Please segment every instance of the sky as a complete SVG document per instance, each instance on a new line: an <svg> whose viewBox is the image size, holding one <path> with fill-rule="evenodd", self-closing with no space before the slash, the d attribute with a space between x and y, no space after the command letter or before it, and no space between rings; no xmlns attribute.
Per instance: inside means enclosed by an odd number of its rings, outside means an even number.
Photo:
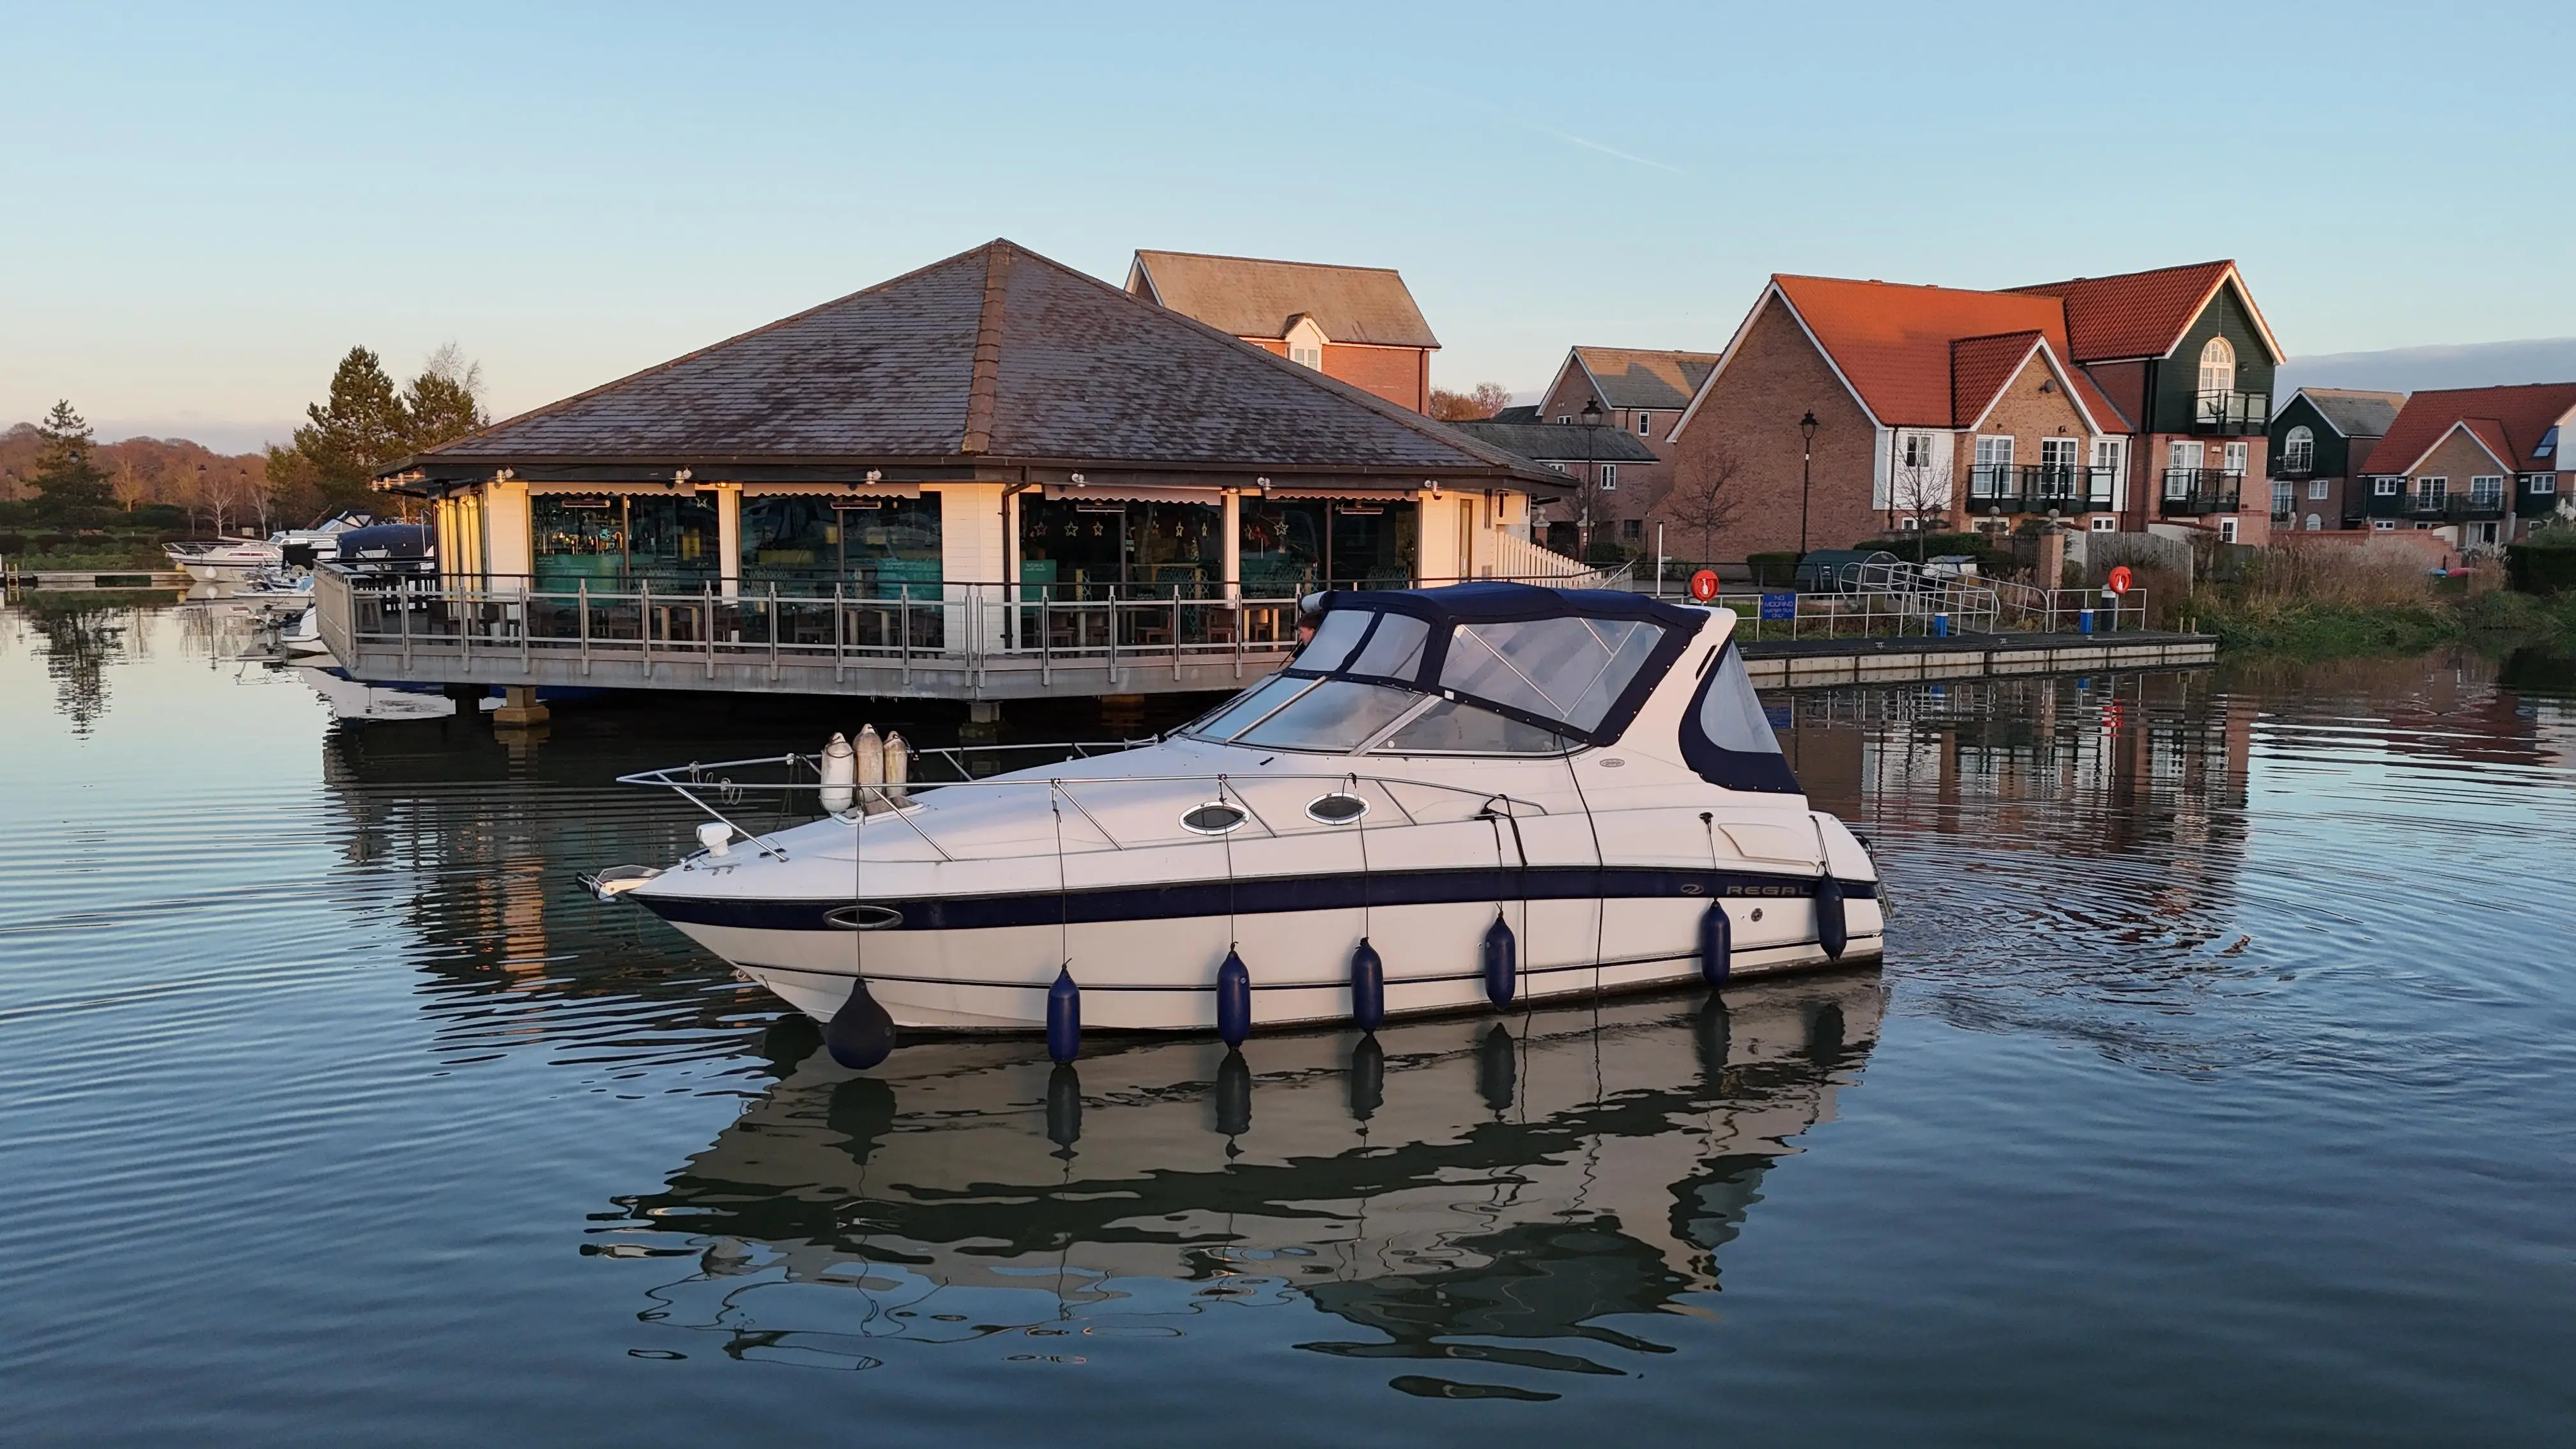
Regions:
<svg viewBox="0 0 2576 1449"><path fill-rule="evenodd" d="M111 438L146 431L238 449L285 437L351 344L372 346L400 378L448 340L481 364L496 413L527 409L1002 236L1115 282L1138 246L1399 267L1441 339L1435 385L1541 388L1572 343L1718 349L1775 270L1987 287L2233 256L2294 356L2576 336L2576 100L2548 73L2571 53L2576 7L2562 5L2115 7L1998 4L1021 6L979 5L488 6L9 5L0 21L0 426L69 398Z"/></svg>

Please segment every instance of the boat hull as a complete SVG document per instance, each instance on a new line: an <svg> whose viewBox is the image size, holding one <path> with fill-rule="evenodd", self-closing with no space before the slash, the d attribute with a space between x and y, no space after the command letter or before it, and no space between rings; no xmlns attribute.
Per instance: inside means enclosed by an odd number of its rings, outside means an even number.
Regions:
<svg viewBox="0 0 2576 1449"><path fill-rule="evenodd" d="M1350 959L1363 934L1384 961L1386 1010L1393 1017L1491 1009L1480 946L1498 911L1513 930L1519 961L1512 983L1514 1004L1673 987L1702 980L1698 939L1706 898L1460 900L1391 906L943 929L857 930L675 920L677 928L800 1011L828 1021L861 975L900 1028L947 1031L1035 1031L1045 1026L1048 990L1062 966L1080 986L1083 1026L1111 1030L1201 1032L1215 1029L1217 969L1231 949L1252 972L1252 1023L1257 1027L1335 1023L1352 1018ZM1729 978L1869 962L1881 955L1882 916L1872 886L1848 882L1844 908L1849 940L1837 958L1820 945L1811 883L1783 879L1772 894L1727 897L1734 942Z"/></svg>

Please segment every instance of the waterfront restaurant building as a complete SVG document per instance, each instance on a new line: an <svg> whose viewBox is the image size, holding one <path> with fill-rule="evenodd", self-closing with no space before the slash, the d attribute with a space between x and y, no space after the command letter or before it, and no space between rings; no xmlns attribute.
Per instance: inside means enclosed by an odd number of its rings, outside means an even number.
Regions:
<svg viewBox="0 0 2576 1449"><path fill-rule="evenodd" d="M722 647L709 647L706 677L684 682L600 667L621 632L594 596L725 600L678 621L659 603L629 612L647 655L687 639L724 647L795 631L759 613L771 598L922 602L903 616L907 693L1059 693L996 677L986 656L943 676L935 656L1181 647L1180 630L1241 655L1245 625L1222 609L1332 587L1392 587L1478 578L1575 579L1580 567L1529 542L1531 507L1565 493L1571 480L1518 455L1001 240L404 459L381 473L376 486L422 498L436 523L442 588L581 601L582 679L591 684L709 688ZM478 622L471 679L547 684L545 608ZM455 666L405 623L403 668L345 623L334 650L362 677L432 678ZM834 692L874 693L871 673L851 667L852 628L834 620ZM1079 604L1170 599L1173 628L1113 608L1086 634ZM520 680L490 629L539 634ZM1070 613L1028 633L1030 603L1061 603ZM792 690L772 655L755 688ZM1177 657L1160 688L1221 687L1185 678ZM1253 642L1284 647L1275 626Z"/></svg>

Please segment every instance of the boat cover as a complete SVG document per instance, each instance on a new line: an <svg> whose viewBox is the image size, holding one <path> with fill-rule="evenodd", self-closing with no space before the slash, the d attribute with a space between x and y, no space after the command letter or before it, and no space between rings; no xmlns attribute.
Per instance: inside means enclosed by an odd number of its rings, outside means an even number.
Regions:
<svg viewBox="0 0 2576 1449"><path fill-rule="evenodd" d="M1324 616L1313 638L1286 670L1293 675L1352 679L1456 697L1596 745L1614 742L1706 621L1705 613L1625 591L1552 589L1514 583L1480 582L1433 589L1327 592L1316 601Z"/></svg>

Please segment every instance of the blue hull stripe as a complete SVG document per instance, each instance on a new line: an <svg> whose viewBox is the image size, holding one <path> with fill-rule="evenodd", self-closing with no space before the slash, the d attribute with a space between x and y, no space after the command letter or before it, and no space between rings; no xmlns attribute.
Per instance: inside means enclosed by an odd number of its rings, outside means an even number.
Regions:
<svg viewBox="0 0 2576 1449"><path fill-rule="evenodd" d="M1815 878L1742 872L1645 868L1535 867L1283 877L999 895L867 900L900 915L877 930L919 931L1099 923L1477 902L1605 899L1807 898ZM640 892L630 896L673 923L767 930L844 930L825 917L854 904L852 900L687 899ZM1878 890L1872 882L1841 880L1846 899L1874 899Z"/></svg>

